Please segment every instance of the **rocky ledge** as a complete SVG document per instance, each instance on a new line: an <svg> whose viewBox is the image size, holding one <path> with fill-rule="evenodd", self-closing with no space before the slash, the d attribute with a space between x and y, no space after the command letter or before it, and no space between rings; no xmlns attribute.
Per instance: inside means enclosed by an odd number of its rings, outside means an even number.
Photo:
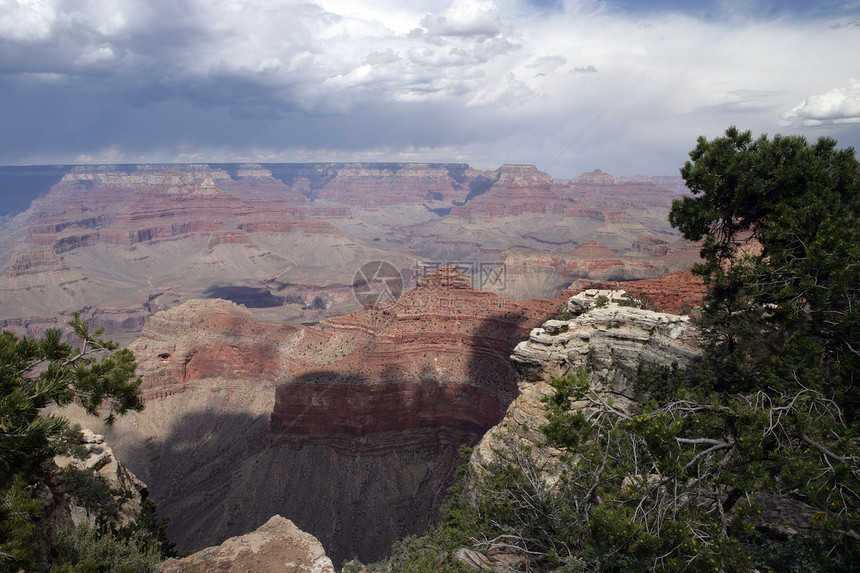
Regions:
<svg viewBox="0 0 860 573"><path fill-rule="evenodd" d="M254 532L228 539L218 546L207 548L182 559L169 559L160 566L161 573L209 573L213 571L244 571L258 573L335 573L332 561L326 556L322 546L316 538L300 530L288 519L276 514Z"/></svg>
<svg viewBox="0 0 860 573"><path fill-rule="evenodd" d="M628 305L632 299L622 290L589 289L569 298L567 310L576 316L570 320L550 320L530 332L529 339L517 345L511 358L518 375L519 394L508 409L502 421L487 432L476 447L471 458L472 467L480 472L496 459L497 452L519 443L524 445L545 444L545 439L538 429L547 422L541 398L554 392L548 381L581 369L589 369L592 388L607 397L611 397L617 406L626 407L632 404L631 376L642 362L658 365L670 365L676 361L681 368L691 368L700 357L697 332L689 317L647 310Z"/></svg>

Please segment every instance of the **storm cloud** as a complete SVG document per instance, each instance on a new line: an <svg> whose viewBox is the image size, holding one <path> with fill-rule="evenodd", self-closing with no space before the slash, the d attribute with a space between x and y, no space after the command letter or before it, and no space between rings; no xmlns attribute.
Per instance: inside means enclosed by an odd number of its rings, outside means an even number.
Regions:
<svg viewBox="0 0 860 573"><path fill-rule="evenodd" d="M828 3L828 10L783 2L648 3L578 1L466 0L403 3L391 0L213 2L186 0L168 2L0 0L0 115L3 124L0 163L255 161L465 161L487 169L506 162L532 163L560 178L597 168L619 175L675 173L698 135L716 136L732 124L758 132L834 136L843 146L860 144L860 72L838 55L860 44L859 8L854 3Z"/></svg>

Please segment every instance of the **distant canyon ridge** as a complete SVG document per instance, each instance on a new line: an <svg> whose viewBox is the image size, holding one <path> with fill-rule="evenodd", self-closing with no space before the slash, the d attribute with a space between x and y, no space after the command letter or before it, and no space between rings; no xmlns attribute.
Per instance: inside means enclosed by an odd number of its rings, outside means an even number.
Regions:
<svg viewBox="0 0 860 573"><path fill-rule="evenodd" d="M356 273L367 261L385 261L401 271L405 291L429 271L444 265L455 265L476 287L516 301L552 297L578 279L613 281L652 278L689 268L697 259L699 248L682 240L666 221L671 202L685 191L680 177L615 177L597 170L563 183L529 165L504 165L493 171L476 170L465 164L326 163L322 164L203 164L0 167L0 327L34 335L66 322L75 311L123 343L135 339L149 315L193 299L226 299L245 306L259 319L311 324L361 308L352 291Z"/></svg>

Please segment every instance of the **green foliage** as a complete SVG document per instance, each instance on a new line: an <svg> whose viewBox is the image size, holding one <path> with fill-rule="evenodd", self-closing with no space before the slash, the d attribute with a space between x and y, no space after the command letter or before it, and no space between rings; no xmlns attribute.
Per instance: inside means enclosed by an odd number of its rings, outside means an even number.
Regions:
<svg viewBox="0 0 860 573"><path fill-rule="evenodd" d="M69 466L61 470L66 489L66 494L75 500L79 506L93 513L101 513L115 515L119 508L117 503L106 479L91 469L83 470Z"/></svg>
<svg viewBox="0 0 860 573"><path fill-rule="evenodd" d="M806 377L796 379L801 385L818 389L837 400L853 418L860 404L860 305L860 227L856 223L860 210L859 164L852 149L837 150L835 141L826 137L811 145L803 137L753 137L732 127L724 137L709 141L702 137L681 172L693 195L674 202L669 219L688 239L703 240L703 263L695 268L709 286L707 303L700 325L708 336L708 358L712 372L709 382L715 390L754 391L765 387L765 382L774 379L767 371L776 354L785 363L781 372L795 379L789 361L797 360ZM819 361L811 368L807 356L794 354L813 345Z"/></svg>
<svg viewBox="0 0 860 573"><path fill-rule="evenodd" d="M42 541L36 528L35 521L41 516L43 508L42 502L31 497L26 484L20 477L16 476L9 487L3 491L0 501L0 572L26 570L35 570L45 562L41 545Z"/></svg>
<svg viewBox="0 0 860 573"><path fill-rule="evenodd" d="M577 315L566 309L561 310L556 316L556 320L561 320L568 321L574 319Z"/></svg>
<svg viewBox="0 0 860 573"><path fill-rule="evenodd" d="M847 572L855 570L850 563L847 569L844 562L840 562L839 558L831 552L828 546L813 538L800 536L780 539L771 538L755 533L745 539L745 548L757 555L757 560L760 571L787 573L822 573Z"/></svg>
<svg viewBox="0 0 860 573"><path fill-rule="evenodd" d="M159 546L147 537L128 536L106 527L90 529L82 525L72 531L59 531L53 548L57 556L55 565L51 569L51 573L141 573L155 571L155 565L163 559Z"/></svg>
<svg viewBox="0 0 860 573"><path fill-rule="evenodd" d="M33 569L37 560L42 558L44 540L33 542L37 513L34 499L27 502L30 492L20 484L37 484L44 481L45 464L54 456L61 453L82 454L80 430L62 417L45 413L44 409L50 406L62 407L74 402L83 406L88 413L97 415L102 408L106 411L105 422L111 424L117 415L142 408L140 380L135 378L135 357L128 349L118 349L116 343L102 339L100 329L90 333L89 325L77 315L69 323L78 339L76 346L63 342L59 329L49 329L41 340L28 337L19 338L9 331L0 331L0 485L3 495L3 508L0 512L0 565L15 570L20 567ZM109 491L103 491L94 477L67 471L72 493L80 496L86 506L103 508L104 503L116 504Z"/></svg>
<svg viewBox="0 0 860 573"><path fill-rule="evenodd" d="M128 539L148 539L150 543L156 546L160 555L163 559L182 556L176 549L175 543L170 542L167 537L166 532L169 522L169 518L158 518L156 511L156 505L152 500L146 499L141 504L141 511L135 523L121 530Z"/></svg>
<svg viewBox="0 0 860 573"><path fill-rule="evenodd" d="M571 373L563 378L553 379L550 384L557 391L544 399L547 412L548 423L540 429L550 442L569 449L575 449L583 439L587 439L591 434L593 429L586 419L583 412L579 411L569 414L571 400L581 397L588 387L588 373L582 369Z"/></svg>
<svg viewBox="0 0 860 573"><path fill-rule="evenodd" d="M860 489L860 452L835 403L814 390L733 395L704 392L689 382L677 366L640 366L635 386L651 396L630 414L616 408L589 388L582 372L551 381L556 393L545 398L549 423L542 428L551 445L568 452L567 463L555 499L549 502L564 519L556 530L557 542L598 570L663 571L748 571L752 565L763 566L789 542L771 540L769 554L758 550L762 540L752 526L757 510L749 495L759 492L802 500L818 524L820 536L806 545L829 555L825 570L848 571L860 554L855 532L860 526L857 493ZM518 483L517 470L497 469L497 478L508 484L506 492L517 500L536 499L535 491L525 491ZM518 530L523 539L534 538L522 525ZM522 521L522 517L503 516L507 523ZM518 459L519 468L528 467L528 460ZM540 546L530 545L530 549L545 552ZM518 506L509 501L501 509ZM545 529L543 539L552 535Z"/></svg>
<svg viewBox="0 0 860 573"><path fill-rule="evenodd" d="M680 369L678 363L674 361L671 366L650 364L643 362L638 365L636 376L633 382L633 388L640 402L650 401L653 406L665 403L670 398L677 396L683 388L689 386L689 380L686 373Z"/></svg>
<svg viewBox="0 0 860 573"><path fill-rule="evenodd" d="M116 415L143 408L139 388L140 380L134 378L136 364L133 354L127 349L118 350L115 343L101 339L99 330L90 334L87 324L77 315L69 322L80 341L80 347L74 347L61 341L61 332L50 328L42 339L19 338L9 331L0 331L0 473L25 475L36 470L42 462L61 452L68 451L70 426L65 418L41 413L48 405L64 406L76 400L91 414L97 414L100 407L107 407L105 423L112 423Z"/></svg>
<svg viewBox="0 0 860 573"><path fill-rule="evenodd" d="M573 312L568 309L566 305L563 305L556 316L556 320L570 320L575 319L577 315Z"/></svg>
<svg viewBox="0 0 860 573"><path fill-rule="evenodd" d="M624 307L639 307L642 305L638 301L631 297L628 293L624 293L617 301L617 305Z"/></svg>
<svg viewBox="0 0 860 573"><path fill-rule="evenodd" d="M609 304L610 300L606 295L600 295L595 299L595 304L597 308L601 308L605 307Z"/></svg>

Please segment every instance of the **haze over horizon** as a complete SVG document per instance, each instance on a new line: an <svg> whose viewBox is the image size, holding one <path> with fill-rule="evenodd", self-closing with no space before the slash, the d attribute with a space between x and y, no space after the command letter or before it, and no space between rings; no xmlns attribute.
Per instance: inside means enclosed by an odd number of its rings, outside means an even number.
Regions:
<svg viewBox="0 0 860 573"><path fill-rule="evenodd" d="M141 1L0 0L0 113L5 134L0 147L1 165L114 163L415 161L424 162L463 162L488 170L505 163L529 163L562 180L598 168L615 175L676 174L699 135L718 137L730 124L759 133L835 137L842 147L860 147L860 70L851 55L860 45L860 3L853 1L812 2L765 0L688 3L683 1L421 0L406 5L392 0L238 1L149 3Z"/></svg>

